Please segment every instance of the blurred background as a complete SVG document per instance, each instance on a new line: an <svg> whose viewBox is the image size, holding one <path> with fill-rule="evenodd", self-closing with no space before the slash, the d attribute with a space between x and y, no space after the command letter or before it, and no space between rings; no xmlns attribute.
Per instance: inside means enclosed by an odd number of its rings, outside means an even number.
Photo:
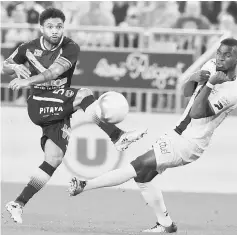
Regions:
<svg viewBox="0 0 237 235"><path fill-rule="evenodd" d="M116 151L105 135L99 131L97 127L85 126L81 114L74 114L72 120L73 126L72 139L65 162L66 170L53 180L53 184L67 184L67 174L78 173L83 177L90 178L117 167L130 160L150 145L151 141L168 129L172 128L179 119L189 99L183 97L179 84L192 73L199 69L204 63L214 56L221 40L227 37L237 37L237 1L137 1L59 1L53 2L45 1L3 1L1 5L1 62L9 56L20 43L36 38L40 35L38 22L39 14L45 9L52 6L61 9L66 16L65 29L65 35L71 38L82 47L72 81L73 87L89 87L97 98L106 91L112 90L120 92L127 98L130 106L130 113L125 123L125 129L133 129L140 126L149 127L152 133L151 138L120 155ZM27 181L27 173L33 169L37 161L41 161L43 155L39 143L40 129L29 121L26 108L26 101L29 94L28 88L14 92L7 87L10 79L7 75L1 73L2 149L3 172L2 176L5 181ZM237 133L233 131L232 125L236 122L236 110L232 116L219 130L213 141L214 144L206 154L205 163L201 160L184 170L178 170L178 177L173 170L169 179L169 173L164 184L164 188L169 190L190 190L237 191L236 187L232 187L236 182L236 146ZM21 165L25 170L24 174L12 175L12 166L19 173L17 168ZM228 168L223 169L223 156L228 159ZM23 141L31 136L30 143ZM190 182L185 178L188 173ZM22 165L27 160L28 166ZM229 141L223 142L222 137ZM116 157L110 159L111 154ZM88 149L82 148L86 145Z"/></svg>
<svg viewBox="0 0 237 235"><path fill-rule="evenodd" d="M237 37L237 1L158 1L154 2L148 1L77 1L35 1L3 1L1 5L1 61L8 57L15 48L21 43L35 38L40 35L38 23L39 14L48 7L55 7L63 10L66 16L65 29L65 35L70 37L81 46L81 53L74 76L73 85L78 87L89 86L95 93L97 97L102 93L108 90L117 90L123 93L130 103L131 111L148 112L182 112L187 102L180 93L179 82L186 77L184 73L192 64L192 69L188 70L189 74L199 68L204 63L213 56L220 40L227 36ZM4 104L25 105L25 101L29 91L25 90L14 93L8 90L7 85L9 77L1 73L1 100Z"/></svg>

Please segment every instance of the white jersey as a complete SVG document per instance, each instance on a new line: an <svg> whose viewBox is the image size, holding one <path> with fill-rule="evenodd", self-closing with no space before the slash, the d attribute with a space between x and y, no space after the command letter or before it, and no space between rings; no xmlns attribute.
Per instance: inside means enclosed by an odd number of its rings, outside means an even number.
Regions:
<svg viewBox="0 0 237 235"><path fill-rule="evenodd" d="M220 84L214 86L208 99L212 108L216 114L206 118L196 119L192 119L189 117L189 113L194 102L194 100L202 86L203 85L198 85L187 106L185 111L175 129L179 134L191 143L197 145L198 147L195 151L194 155L200 156L204 150L208 147L209 144L214 131L223 121L227 117L229 113L237 107L237 79L234 81L230 81ZM200 69L209 71L213 75L216 71L216 63L215 59L211 59ZM189 158L185 160L190 160Z"/></svg>

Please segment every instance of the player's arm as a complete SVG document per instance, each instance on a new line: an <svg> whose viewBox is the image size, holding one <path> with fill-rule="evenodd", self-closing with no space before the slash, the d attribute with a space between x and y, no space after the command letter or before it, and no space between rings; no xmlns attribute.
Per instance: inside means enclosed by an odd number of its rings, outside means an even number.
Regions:
<svg viewBox="0 0 237 235"><path fill-rule="evenodd" d="M43 72L37 75L33 76L29 79L29 85L31 85L43 83L50 81L55 79L65 72L70 68L70 64L68 63L61 64L54 62L50 67Z"/></svg>
<svg viewBox="0 0 237 235"><path fill-rule="evenodd" d="M201 84L208 80L208 79L210 76L210 72L206 70L200 70L194 73L185 81L184 82L182 86L183 93L185 97L191 97L196 88L198 84Z"/></svg>
<svg viewBox="0 0 237 235"><path fill-rule="evenodd" d="M30 73L29 69L23 64L26 62L25 54L24 56L25 47L24 45L20 45L12 54L12 55L3 62L3 65L2 72L11 76L15 76L16 74L20 79L20 75L21 76L25 78L29 78Z"/></svg>
<svg viewBox="0 0 237 235"><path fill-rule="evenodd" d="M80 49L78 45L72 42L67 44L63 50L63 52L54 62L50 67L43 72L37 75L33 76L29 79L29 85L44 83L55 79L61 75L73 66L77 61Z"/></svg>
<svg viewBox="0 0 237 235"><path fill-rule="evenodd" d="M19 90L19 89L28 87L32 85L37 84L44 83L57 78L57 77L61 75L65 72L70 68L75 65L78 59L78 55L80 50L79 46L73 42L68 42L65 46L61 55L54 62L48 69L46 69L39 74L34 76L30 77L30 79L23 79L25 80L19 79L14 79L14 80L10 82L9 87L14 90Z"/></svg>
<svg viewBox="0 0 237 235"><path fill-rule="evenodd" d="M19 90L19 89L28 87L32 85L47 82L56 78L62 74L70 68L70 67L69 63L63 63L65 64L54 62L50 67L43 72L37 75L33 76L28 79L21 79L17 78L13 80L9 83L9 87L13 90Z"/></svg>
<svg viewBox="0 0 237 235"><path fill-rule="evenodd" d="M210 104L209 97L210 95L214 85L219 84L220 84L227 81L227 79L226 75L222 72L217 72L215 75L211 76L209 80L206 84L202 89L196 98L193 104L189 114L191 118L196 119L198 119L212 116L216 114L218 112L212 107L216 107L211 103ZM225 109L221 110L224 111L224 110Z"/></svg>
<svg viewBox="0 0 237 235"><path fill-rule="evenodd" d="M13 59L9 57L9 58L6 59L3 63L3 65L2 72L6 74L11 75L15 74L15 72L14 67L18 64L16 63L15 63Z"/></svg>

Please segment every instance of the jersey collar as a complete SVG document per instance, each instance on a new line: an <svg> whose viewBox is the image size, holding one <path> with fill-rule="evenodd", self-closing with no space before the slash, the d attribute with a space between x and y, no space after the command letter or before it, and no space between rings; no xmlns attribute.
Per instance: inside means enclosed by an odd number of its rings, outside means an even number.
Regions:
<svg viewBox="0 0 237 235"><path fill-rule="evenodd" d="M41 36L40 39L40 43L41 47L43 50L47 50L47 49L44 45L43 40L43 36ZM49 51L54 51L55 50L62 44L64 37L63 35L58 45Z"/></svg>

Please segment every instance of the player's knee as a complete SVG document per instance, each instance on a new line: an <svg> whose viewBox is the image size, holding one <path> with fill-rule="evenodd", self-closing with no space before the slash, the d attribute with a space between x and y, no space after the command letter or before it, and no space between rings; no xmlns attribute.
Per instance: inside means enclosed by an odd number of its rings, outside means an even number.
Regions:
<svg viewBox="0 0 237 235"><path fill-rule="evenodd" d="M83 100L85 98L89 96L93 96L93 94L92 90L91 90L87 88L80 88L82 89L78 90L76 97L77 98L79 98Z"/></svg>
<svg viewBox="0 0 237 235"><path fill-rule="evenodd" d="M45 161L47 162L52 166L56 168L62 163L63 157L63 153L57 153L59 154L53 153L55 154L49 154L45 155Z"/></svg>
<svg viewBox="0 0 237 235"><path fill-rule="evenodd" d="M49 144L51 143L51 139L50 141L47 141L45 147L45 161L49 163L52 166L56 168L61 164L63 159L64 155L63 151L57 146L54 144Z"/></svg>

